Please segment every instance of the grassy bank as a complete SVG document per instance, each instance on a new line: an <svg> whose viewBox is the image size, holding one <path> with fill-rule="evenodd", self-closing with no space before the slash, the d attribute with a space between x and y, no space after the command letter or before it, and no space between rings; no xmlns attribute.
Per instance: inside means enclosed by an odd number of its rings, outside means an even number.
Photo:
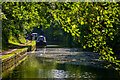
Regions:
<svg viewBox="0 0 120 80"><path fill-rule="evenodd" d="M4 55L1 57L0 58L0 59L4 59L14 55L20 52L22 52L28 48L26 46L25 48L19 49L16 50L16 51L9 53L11 54ZM21 56L21 55L20 54L20 56Z"/></svg>
<svg viewBox="0 0 120 80"><path fill-rule="evenodd" d="M27 49L28 48L32 48L30 47L36 44L35 40L34 42L33 40L32 43L28 44L28 43L22 48L21 49L17 49L14 51L8 54L4 55L1 57L0 58L0 59L4 59L14 55ZM31 42L32 41L30 41L30 42ZM21 55L20 54L20 56L21 56Z"/></svg>
<svg viewBox="0 0 120 80"><path fill-rule="evenodd" d="M24 37L25 36L19 35L21 36L17 37L11 34L9 34L9 38L8 41L6 37L3 37L2 42L2 52L7 51L11 49L17 49L12 52L8 54L3 54L1 58L0 56L0 59L4 59L14 55L17 53L21 52L28 48L29 48L37 43L34 42L36 41L29 41L31 40L26 41ZM22 47L21 48L21 46L22 46Z"/></svg>
<svg viewBox="0 0 120 80"><path fill-rule="evenodd" d="M23 37L25 36L20 36L18 37L11 35L10 34L8 40L7 38L3 36L2 41L2 51L3 51L14 48L15 47L19 45L25 44L30 42L26 42L25 38Z"/></svg>

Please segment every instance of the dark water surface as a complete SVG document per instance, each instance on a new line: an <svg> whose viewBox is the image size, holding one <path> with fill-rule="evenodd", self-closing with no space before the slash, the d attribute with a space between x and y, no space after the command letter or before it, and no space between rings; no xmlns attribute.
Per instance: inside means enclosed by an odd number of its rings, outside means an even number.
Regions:
<svg viewBox="0 0 120 80"><path fill-rule="evenodd" d="M103 66L103 63L97 59L99 56L93 53L89 52L82 52L78 50L80 49L72 48L40 48L42 49L38 49L32 54L27 53L29 54L28 58L13 70L8 72L9 73L2 78L11 78L11 79L12 80L12 78L79 78L84 79L84 78L93 79L98 79L103 80L108 78L111 79L116 80L120 80L119 76L120 77L119 73L111 69L106 69L100 66Z"/></svg>

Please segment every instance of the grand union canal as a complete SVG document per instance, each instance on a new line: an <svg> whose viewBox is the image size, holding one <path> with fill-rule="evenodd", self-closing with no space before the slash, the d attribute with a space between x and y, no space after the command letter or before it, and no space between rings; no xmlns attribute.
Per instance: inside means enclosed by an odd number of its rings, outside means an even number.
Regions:
<svg viewBox="0 0 120 80"><path fill-rule="evenodd" d="M8 78L12 80L12 78L79 78L84 79L82 78L97 79L102 79L100 80L107 78L111 79L116 78L116 80L120 78L120 74L118 72L111 69L108 69L104 68L104 65L106 65L106 62L101 60L99 60L99 55L98 53L94 53L90 52L82 51L78 48L37 48L37 49L32 55L29 51L28 54L29 55L25 61L24 61L19 65L12 70L7 73L8 74L3 75L3 79L6 78Z"/></svg>

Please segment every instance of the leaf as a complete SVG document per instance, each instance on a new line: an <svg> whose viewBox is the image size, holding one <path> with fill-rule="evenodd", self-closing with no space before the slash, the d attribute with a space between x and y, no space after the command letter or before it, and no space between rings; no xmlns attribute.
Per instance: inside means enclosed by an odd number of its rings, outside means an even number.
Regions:
<svg viewBox="0 0 120 80"><path fill-rule="evenodd" d="M74 29L76 25L74 25L73 24L72 29Z"/></svg>
<svg viewBox="0 0 120 80"><path fill-rule="evenodd" d="M97 21L99 21L100 16L97 16Z"/></svg>
<svg viewBox="0 0 120 80"><path fill-rule="evenodd" d="M75 33L72 33L72 36L75 36Z"/></svg>
<svg viewBox="0 0 120 80"><path fill-rule="evenodd" d="M83 46L84 49L86 49L86 46Z"/></svg>
<svg viewBox="0 0 120 80"><path fill-rule="evenodd" d="M85 24L83 23L85 22L81 21L81 25Z"/></svg>

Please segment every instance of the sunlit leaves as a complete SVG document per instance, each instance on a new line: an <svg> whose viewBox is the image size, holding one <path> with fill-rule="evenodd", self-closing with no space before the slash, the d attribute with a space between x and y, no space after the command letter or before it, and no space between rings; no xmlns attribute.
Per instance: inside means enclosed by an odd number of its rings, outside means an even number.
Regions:
<svg viewBox="0 0 120 80"><path fill-rule="evenodd" d="M83 23L85 22L81 21L81 25L85 24Z"/></svg>
<svg viewBox="0 0 120 80"><path fill-rule="evenodd" d="M100 19L100 16L97 16L97 21L101 20Z"/></svg>
<svg viewBox="0 0 120 80"><path fill-rule="evenodd" d="M86 49L86 46L83 46L84 49Z"/></svg>
<svg viewBox="0 0 120 80"><path fill-rule="evenodd" d="M113 54L115 53L111 50L110 51L108 46L110 41L114 40L115 36L115 29L114 29L116 24L120 24L116 22L119 21L119 7L115 7L119 4L117 3L94 3L96 4L90 3L72 3L74 4L68 3L69 5L69 10L66 5L63 11L59 12L56 9L56 13L59 13L58 17L59 16L61 16L57 19L62 20L61 22L62 26L63 26L67 25L65 29L63 30L67 31L68 27L71 27L69 30L73 36L78 35L78 32L80 31L81 33L79 35L82 35L80 36L79 36L81 40L79 42L83 43L87 45L82 47L84 48L89 47L94 47L94 52L98 52L97 51L101 52L102 56L102 59L111 60L109 61L113 61L117 60L115 59L108 54ZM84 40L87 41L87 43L84 43L84 41ZM78 29L80 30L76 31L74 30ZM79 27L77 26L80 25ZM81 39L85 39L83 40ZM113 48L109 48L111 49ZM65 14L62 14L63 13ZM60 19L61 18L63 19Z"/></svg>
<svg viewBox="0 0 120 80"><path fill-rule="evenodd" d="M3 11L6 17L9 21L8 24L17 24L15 23L20 22L25 25L24 26L26 30L30 31L31 28L37 26L41 27L40 26L40 25L44 28L46 28L50 26L52 22L53 22L57 23L55 24L56 26L60 25L60 26L65 32L69 33L76 38L80 39L77 41L82 44L84 49L87 47L92 47L94 50L94 52L100 52L101 54L101 59L104 59L109 61L116 62L116 59L109 54L114 54L113 46L111 42L111 41L115 41L113 42L117 43L119 42L120 34L119 36L120 16L119 3L108 2L100 3L94 2L96 3L90 2L92 3L84 2L73 2L75 3L70 2L64 3L66 2L47 3L23 3L16 2L18 3L11 2L13 3L4 3L3 7ZM116 36L119 40L115 40L116 38ZM16 27L11 27L14 28Z"/></svg>

